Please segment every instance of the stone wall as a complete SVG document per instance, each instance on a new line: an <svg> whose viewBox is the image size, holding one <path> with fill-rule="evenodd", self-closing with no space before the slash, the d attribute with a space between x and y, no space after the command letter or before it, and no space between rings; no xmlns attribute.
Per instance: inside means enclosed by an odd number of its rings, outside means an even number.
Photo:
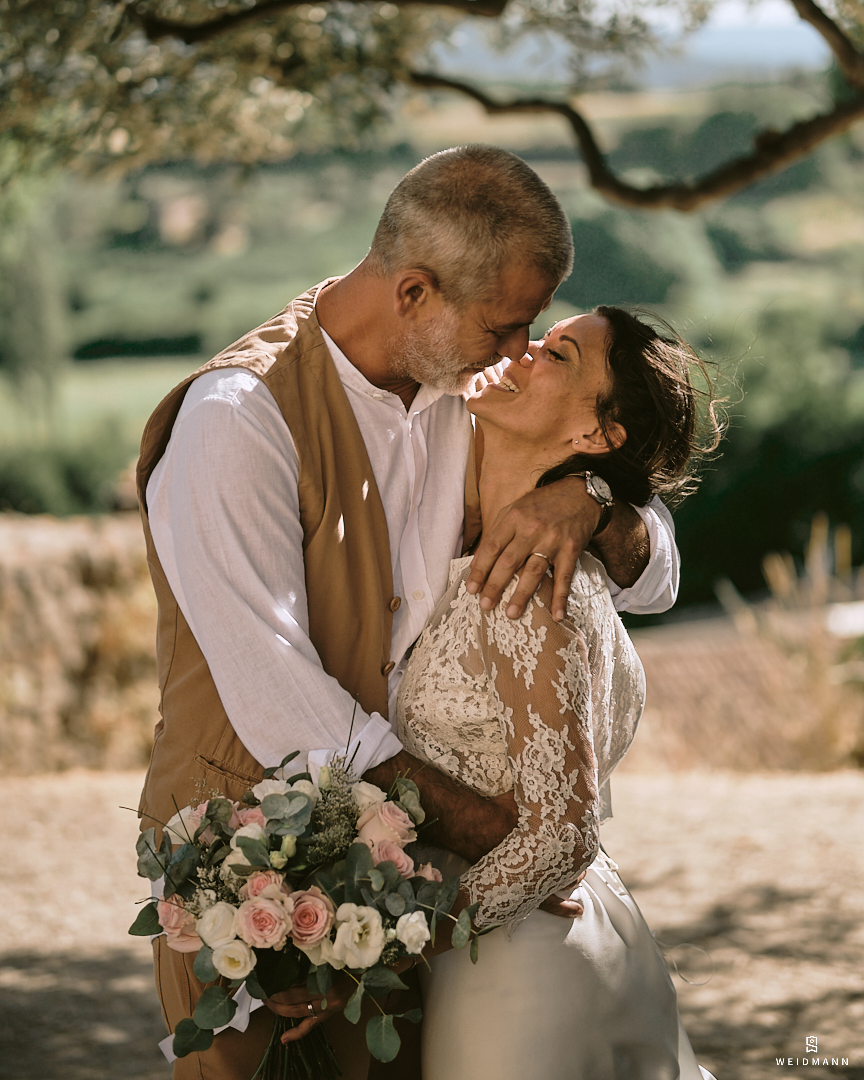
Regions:
<svg viewBox="0 0 864 1080"><path fill-rule="evenodd" d="M158 706L154 651L156 606L146 562L139 515L127 514L59 520L50 517L0 514L0 774L27 773L81 766L115 769L141 766L148 758Z"/></svg>

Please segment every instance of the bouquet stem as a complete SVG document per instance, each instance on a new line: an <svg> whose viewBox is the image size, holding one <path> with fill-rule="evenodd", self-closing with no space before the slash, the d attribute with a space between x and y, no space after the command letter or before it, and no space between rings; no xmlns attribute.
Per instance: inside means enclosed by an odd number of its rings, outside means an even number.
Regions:
<svg viewBox="0 0 864 1080"><path fill-rule="evenodd" d="M301 1021L294 1018L277 1016L270 1042L252 1080L334 1080L343 1075L322 1025L314 1026L309 1033L300 1040L286 1044L281 1043L281 1036L287 1031L297 1026Z"/></svg>

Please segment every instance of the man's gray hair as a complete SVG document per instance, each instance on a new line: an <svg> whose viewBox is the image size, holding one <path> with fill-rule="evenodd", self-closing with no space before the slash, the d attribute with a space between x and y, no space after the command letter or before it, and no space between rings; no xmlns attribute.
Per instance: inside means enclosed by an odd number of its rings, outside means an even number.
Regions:
<svg viewBox="0 0 864 1080"><path fill-rule="evenodd" d="M517 257L533 265L554 288L571 272L573 261L572 233L568 219L553 192L527 164L512 153L490 146L469 145L441 151L424 160L404 177L391 194L378 225L367 260L371 271L384 277L408 267L426 270L435 276L444 299L458 308L477 300L491 300L498 292L502 272Z"/></svg>

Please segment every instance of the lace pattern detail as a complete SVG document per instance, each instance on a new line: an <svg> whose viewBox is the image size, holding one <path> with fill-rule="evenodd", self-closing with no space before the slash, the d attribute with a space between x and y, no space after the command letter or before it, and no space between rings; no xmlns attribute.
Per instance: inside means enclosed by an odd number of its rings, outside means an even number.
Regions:
<svg viewBox="0 0 864 1080"><path fill-rule="evenodd" d="M585 554L575 575L564 621L557 623L551 617L552 578L548 575L519 621L505 617L506 601L486 613L465 587L470 558L451 563L450 585L414 649L400 688L397 712L398 733L407 750L488 797L513 789L518 809L518 824L505 840L471 868L462 880L473 902L480 901L476 924L512 923L528 915L549 895L572 884L598 851L600 811L599 790L627 751L645 700L642 667L610 600L603 567ZM515 581L504 594L511 596Z"/></svg>

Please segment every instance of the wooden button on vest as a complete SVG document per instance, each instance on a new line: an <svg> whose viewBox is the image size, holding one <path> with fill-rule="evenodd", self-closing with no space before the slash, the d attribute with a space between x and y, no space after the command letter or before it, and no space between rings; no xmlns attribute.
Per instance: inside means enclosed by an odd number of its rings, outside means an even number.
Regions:
<svg viewBox="0 0 864 1080"><path fill-rule="evenodd" d="M394 596L391 600L389 604L389 609L393 612L397 611L401 605L401 596Z"/></svg>
<svg viewBox="0 0 864 1080"><path fill-rule="evenodd" d="M395 667L395 661L390 661L381 667L381 674L387 676Z"/></svg>

